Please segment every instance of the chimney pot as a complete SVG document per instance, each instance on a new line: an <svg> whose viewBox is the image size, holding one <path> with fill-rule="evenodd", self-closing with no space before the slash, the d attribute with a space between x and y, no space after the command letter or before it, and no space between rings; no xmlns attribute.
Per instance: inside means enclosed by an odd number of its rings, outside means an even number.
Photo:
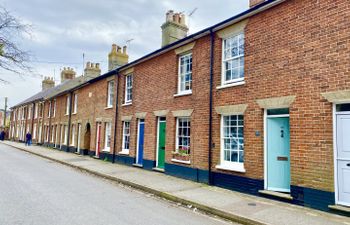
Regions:
<svg viewBox="0 0 350 225"><path fill-rule="evenodd" d="M166 14L166 19L165 23L161 26L162 30L162 47L163 47L181 39L182 39L187 36L188 28L185 23L185 15L181 13L174 13L174 11L173 10L169 10Z"/></svg>

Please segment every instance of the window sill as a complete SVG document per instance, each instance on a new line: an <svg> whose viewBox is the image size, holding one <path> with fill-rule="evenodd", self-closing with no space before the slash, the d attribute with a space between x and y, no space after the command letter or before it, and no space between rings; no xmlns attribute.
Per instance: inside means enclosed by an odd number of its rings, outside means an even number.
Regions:
<svg viewBox="0 0 350 225"><path fill-rule="evenodd" d="M236 172L244 173L247 171L244 168L243 164L241 165L234 165L230 166L224 165L218 165L214 168L221 170L231 171Z"/></svg>
<svg viewBox="0 0 350 225"><path fill-rule="evenodd" d="M183 96L192 95L192 91L190 92L185 92L174 94L174 97L179 97Z"/></svg>
<svg viewBox="0 0 350 225"><path fill-rule="evenodd" d="M120 155L129 155L129 152L125 151L121 151L117 153Z"/></svg>
<svg viewBox="0 0 350 225"><path fill-rule="evenodd" d="M228 84L226 84L216 87L217 90L223 89L231 87L240 86L245 84L245 81L241 81L237 82Z"/></svg>
<svg viewBox="0 0 350 225"><path fill-rule="evenodd" d="M73 112L72 115L76 115L77 113L78 112Z"/></svg>
<svg viewBox="0 0 350 225"><path fill-rule="evenodd" d="M127 106L132 105L132 102L129 102L122 104L122 106Z"/></svg>
<svg viewBox="0 0 350 225"><path fill-rule="evenodd" d="M108 109L112 109L114 107L112 106L108 106L103 109L107 110Z"/></svg>
<svg viewBox="0 0 350 225"><path fill-rule="evenodd" d="M172 162L180 163L189 165L190 164L192 163L190 161L186 161L174 159L171 159Z"/></svg>
<svg viewBox="0 0 350 225"><path fill-rule="evenodd" d="M110 149L102 149L101 152L110 152Z"/></svg>

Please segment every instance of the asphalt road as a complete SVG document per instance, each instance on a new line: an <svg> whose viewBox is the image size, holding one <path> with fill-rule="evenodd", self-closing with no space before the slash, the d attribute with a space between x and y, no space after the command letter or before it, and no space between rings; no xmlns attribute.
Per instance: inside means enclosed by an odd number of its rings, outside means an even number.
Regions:
<svg viewBox="0 0 350 225"><path fill-rule="evenodd" d="M173 225L177 224L190 225L226 225L231 223L196 212L192 210L129 188L73 169L29 154L0 143L0 225L93 225L124 225L128 224L135 225Z"/></svg>

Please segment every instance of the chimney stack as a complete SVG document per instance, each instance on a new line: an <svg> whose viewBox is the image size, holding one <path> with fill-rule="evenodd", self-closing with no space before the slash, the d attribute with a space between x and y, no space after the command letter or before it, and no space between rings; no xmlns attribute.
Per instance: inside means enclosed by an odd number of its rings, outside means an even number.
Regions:
<svg viewBox="0 0 350 225"><path fill-rule="evenodd" d="M84 76L91 78L94 78L100 76L101 74L100 64L98 63L92 63L88 62L87 61L86 66L84 70Z"/></svg>
<svg viewBox="0 0 350 225"><path fill-rule="evenodd" d="M76 74L74 70L73 69L73 68L68 67L66 68L65 66L61 72L61 83L62 83L67 80L71 80L74 79Z"/></svg>
<svg viewBox="0 0 350 225"><path fill-rule="evenodd" d="M161 26L162 30L162 47L163 47L181 39L187 36L188 30L189 30L185 22L185 15L182 13L174 13L174 11L173 10L169 10L166 14L166 22Z"/></svg>
<svg viewBox="0 0 350 225"><path fill-rule="evenodd" d="M52 88L55 86L55 82L52 77L44 77L44 80L42 82L42 91Z"/></svg>
<svg viewBox="0 0 350 225"><path fill-rule="evenodd" d="M127 46L123 46L123 48L120 47L115 44L113 44L112 47L112 49L108 56L108 70L110 71L117 68L122 66L128 63L129 55L128 57L127 50Z"/></svg>
<svg viewBox="0 0 350 225"><path fill-rule="evenodd" d="M250 0L249 4L250 8L251 8L264 2L266 1L264 0Z"/></svg>

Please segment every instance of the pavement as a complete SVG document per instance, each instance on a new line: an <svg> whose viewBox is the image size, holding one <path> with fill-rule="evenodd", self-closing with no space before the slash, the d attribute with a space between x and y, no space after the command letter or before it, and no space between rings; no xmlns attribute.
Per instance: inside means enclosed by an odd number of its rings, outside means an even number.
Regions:
<svg viewBox="0 0 350 225"><path fill-rule="evenodd" d="M54 162L50 160L37 157L28 153L21 152L11 146L0 145L0 225L7 225L101 225L177 225L180 220L183 224L204 225L231 225L229 221L209 216L184 206L179 206L172 202L163 200L153 195L100 178Z"/></svg>
<svg viewBox="0 0 350 225"><path fill-rule="evenodd" d="M113 181L150 193L155 195L201 211L207 213L236 222L244 224L295 225L350 225L350 218L343 216L328 213L308 208L240 193L216 187L190 181L143 169L97 160L88 156L83 156L38 146L26 146L22 143L6 141L2 143L30 153L104 178Z"/></svg>

